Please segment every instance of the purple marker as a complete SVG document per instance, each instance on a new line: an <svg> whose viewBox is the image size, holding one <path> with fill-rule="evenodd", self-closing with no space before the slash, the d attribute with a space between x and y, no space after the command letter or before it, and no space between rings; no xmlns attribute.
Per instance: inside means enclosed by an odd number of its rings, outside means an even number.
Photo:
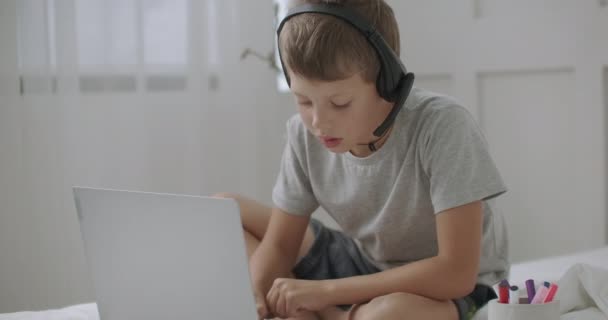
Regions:
<svg viewBox="0 0 608 320"><path fill-rule="evenodd" d="M528 296L528 303L531 303L536 293L534 280L532 279L530 279L525 282Z"/></svg>

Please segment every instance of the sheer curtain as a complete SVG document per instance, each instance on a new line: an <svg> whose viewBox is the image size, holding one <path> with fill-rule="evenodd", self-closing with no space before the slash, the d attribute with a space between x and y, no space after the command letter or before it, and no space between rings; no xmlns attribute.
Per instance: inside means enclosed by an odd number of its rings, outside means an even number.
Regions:
<svg viewBox="0 0 608 320"><path fill-rule="evenodd" d="M71 194L72 185L206 195L220 191L240 192L263 201L268 201L277 170L283 142L284 122L294 110L290 96L277 92L276 73L264 63L239 58L245 47L265 52L273 50L273 3L242 0L85 0L5 0L0 3L0 146L2 151L0 167L0 251L2 263L0 270L0 312L55 307L92 300Z"/></svg>

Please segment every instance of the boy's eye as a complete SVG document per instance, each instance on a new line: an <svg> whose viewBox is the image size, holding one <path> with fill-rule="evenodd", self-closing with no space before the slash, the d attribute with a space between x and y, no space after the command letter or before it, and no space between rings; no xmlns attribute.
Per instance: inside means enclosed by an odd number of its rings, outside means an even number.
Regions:
<svg viewBox="0 0 608 320"><path fill-rule="evenodd" d="M332 103L335 108L340 109L344 109L350 106L351 103L349 101L348 103L340 104Z"/></svg>
<svg viewBox="0 0 608 320"><path fill-rule="evenodd" d="M312 105L312 102L310 101L298 101L297 103L300 105L304 106L308 106Z"/></svg>

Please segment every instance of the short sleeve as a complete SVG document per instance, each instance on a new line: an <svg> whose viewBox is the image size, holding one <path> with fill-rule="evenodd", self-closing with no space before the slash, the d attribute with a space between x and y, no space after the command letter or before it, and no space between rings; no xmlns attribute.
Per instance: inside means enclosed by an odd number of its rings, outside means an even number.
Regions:
<svg viewBox="0 0 608 320"><path fill-rule="evenodd" d="M488 200L506 192L506 188L497 168L489 152L487 143L478 125L466 109L456 105L452 105L433 111L424 127L426 132L421 137L421 160L430 185L430 194L435 214L446 210L480 200Z"/></svg>
<svg viewBox="0 0 608 320"><path fill-rule="evenodd" d="M278 175L272 194L273 203L276 207L290 214L301 216L310 216L319 205L312 189L308 173L308 168L305 155L306 149L304 146L303 135L299 130L293 118L288 121L287 128L287 141L283 152Z"/></svg>

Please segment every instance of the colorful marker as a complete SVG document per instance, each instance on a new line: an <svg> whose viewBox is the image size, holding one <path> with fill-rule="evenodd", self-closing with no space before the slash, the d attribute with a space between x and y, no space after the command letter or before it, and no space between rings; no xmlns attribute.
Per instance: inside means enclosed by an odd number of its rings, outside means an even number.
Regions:
<svg viewBox="0 0 608 320"><path fill-rule="evenodd" d="M509 289L510 288L509 284L507 280L502 280L499 285L499 303L509 304Z"/></svg>
<svg viewBox="0 0 608 320"><path fill-rule="evenodd" d="M542 285L537 291L531 303L532 304L542 304L544 301L548 293L549 289L543 285Z"/></svg>
<svg viewBox="0 0 608 320"><path fill-rule="evenodd" d="M528 296L528 303L531 303L536 293L535 284L533 279L530 279L525 282Z"/></svg>
<svg viewBox="0 0 608 320"><path fill-rule="evenodd" d="M519 287L517 286L511 286L510 289L510 294L509 303L512 304L519 304Z"/></svg>
<svg viewBox="0 0 608 320"><path fill-rule="evenodd" d="M544 300L544 303L547 303L552 302L555 296L558 289L558 285L556 284L551 284L551 285L548 291L547 295Z"/></svg>

